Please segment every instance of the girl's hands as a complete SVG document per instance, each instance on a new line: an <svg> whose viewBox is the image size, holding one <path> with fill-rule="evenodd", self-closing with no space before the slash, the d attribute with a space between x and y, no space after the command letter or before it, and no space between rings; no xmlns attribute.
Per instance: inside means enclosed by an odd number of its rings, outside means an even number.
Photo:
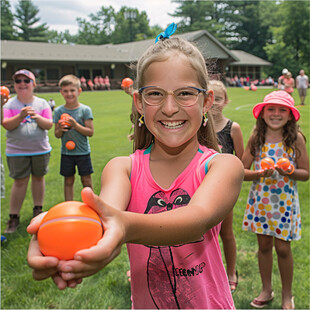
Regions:
<svg viewBox="0 0 310 310"><path fill-rule="evenodd" d="M289 176L294 172L295 168L292 164L288 170L284 170L276 166L275 168L278 172L280 175L285 176Z"/></svg>
<svg viewBox="0 0 310 310"><path fill-rule="evenodd" d="M59 260L54 257L43 256L40 251L36 235L33 236L29 245L28 254L28 264L33 270L33 278L39 281L51 277L59 289L65 289L66 287L71 285L71 283L64 281L59 274L58 269ZM42 213L33 219L30 224L27 228L27 232L31 234L36 234L39 228L41 222L46 213Z"/></svg>
<svg viewBox="0 0 310 310"><path fill-rule="evenodd" d="M257 171L258 175L258 177L269 177L273 174L275 169L273 168L269 168L271 169L261 169Z"/></svg>
<svg viewBox="0 0 310 310"><path fill-rule="evenodd" d="M41 280L51 277L59 289L63 289L67 287L73 288L77 285L82 282L82 278L87 277L94 274L103 268L115 258L119 255L123 244L125 240L125 221L122 212L107 205L89 188L82 189L82 198L84 202L98 213L102 221L104 234L101 240L94 246L88 249L82 250L77 252L73 260L65 261L60 261L54 257L44 257L40 251L36 236L33 236L29 246L28 255L28 263L30 267L34 269L33 274L34 279ZM28 227L27 231L32 234L36 234L44 214L40 215L33 220Z"/></svg>
<svg viewBox="0 0 310 310"><path fill-rule="evenodd" d="M86 204L94 209L99 215L102 221L104 234L102 238L97 245L85 250L78 251L75 255L74 260L60 262L59 267L62 279L65 281L74 281L94 274L103 268L120 254L125 238L125 227L122 212L106 205L99 196L95 195L90 188L84 188L82 191L82 199Z"/></svg>
<svg viewBox="0 0 310 310"><path fill-rule="evenodd" d="M34 111L31 106L24 106L20 111L20 115L21 119L23 119L27 116L32 114Z"/></svg>

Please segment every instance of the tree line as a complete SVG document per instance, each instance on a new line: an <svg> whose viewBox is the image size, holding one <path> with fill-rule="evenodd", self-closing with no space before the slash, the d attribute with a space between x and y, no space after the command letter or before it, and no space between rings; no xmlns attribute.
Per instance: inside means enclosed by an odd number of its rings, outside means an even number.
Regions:
<svg viewBox="0 0 310 310"><path fill-rule="evenodd" d="M168 15L179 18L178 27L176 34L198 30L207 30L225 46L229 49L242 50L271 62L273 66L265 69L265 75L277 76L285 66L296 76L301 67L309 74L309 47L310 29L309 25L310 15L310 1L286 1L282 0L272 1L227 1L171 0L179 6ZM69 44L116 44L153 38L164 30L158 25L150 26L147 12L124 6L117 12L112 6L102 6L98 12L90 14L88 19L77 17L78 29L77 34L70 34L69 30L60 31L50 30L46 23L40 23L39 10L30 0L19 0L13 13L9 0L1 0L1 40L15 40Z"/></svg>

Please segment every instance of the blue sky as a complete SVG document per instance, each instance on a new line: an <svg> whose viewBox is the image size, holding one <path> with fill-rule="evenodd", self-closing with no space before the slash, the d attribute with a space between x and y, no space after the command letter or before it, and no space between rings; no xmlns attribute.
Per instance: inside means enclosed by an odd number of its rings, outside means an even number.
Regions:
<svg viewBox="0 0 310 310"><path fill-rule="evenodd" d="M40 22L48 25L50 30L65 31L67 28L71 34L75 34L78 28L76 18L79 17L86 19L88 18L89 14L98 12L102 6L112 6L117 12L123 6L137 8L140 12L145 10L150 21L151 26L158 24L164 28L172 22L177 22L177 19L168 15L168 13L173 13L178 5L168 0L31 0L39 9ZM14 12L17 4L19 0L10 0L12 11Z"/></svg>

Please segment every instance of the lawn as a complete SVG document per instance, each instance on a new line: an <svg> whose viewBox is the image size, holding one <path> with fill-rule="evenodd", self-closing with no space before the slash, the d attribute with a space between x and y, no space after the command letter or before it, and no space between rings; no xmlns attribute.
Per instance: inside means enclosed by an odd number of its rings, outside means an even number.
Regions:
<svg viewBox="0 0 310 310"><path fill-rule="evenodd" d="M27 265L26 257L30 236L25 232L32 215L32 201L30 187L21 211L21 224L16 233L8 236L7 241L1 248L1 309L131 309L130 284L127 280L126 273L129 265L125 246L120 256L104 269L95 275L86 279L75 289L57 290L51 279L39 282L33 280L31 270ZM94 168L93 180L95 193L99 193L101 172L107 161L116 156L131 154L132 146L127 137L131 127L129 116L131 108L131 98L122 91L83 92L80 97L80 101L90 106L93 110L95 134L90 140L92 151L91 155ZM234 210L234 230L238 247L237 266L239 273L239 286L233 296L236 308L241 309L249 309L249 303L260 291L261 285L257 261L257 243L255 234L248 232L243 232L241 228L243 215L250 186L250 182L245 182ZM297 309L309 309L309 182L299 182L298 187L301 205L303 236L300 241L292 242L292 249L294 257L294 275L293 290ZM231 101L224 111L226 116L239 123L243 132L245 144L248 139L254 124L254 118L251 111L254 104L260 102L271 89L260 89L254 92L238 88L232 88L227 91ZM52 206L63 201L63 178L59 175L60 149L60 140L54 138L53 129L49 131L50 142L53 148L49 168L49 172L46 177L46 192L44 210L48 210ZM9 211L9 198L12 180L8 175L8 170L5 159L5 130L1 129L1 152L5 165L6 198L1 200L1 231L4 231ZM273 286L275 293L275 300L270 304L270 308L277 309L281 308L281 285L276 256L274 254L273 277ZM299 123L304 133L309 141L309 101L306 106L300 108L301 116ZM63 100L59 92L50 94L39 94L39 96L48 99L52 96L56 102L57 106L63 104ZM75 200L81 200L80 196L81 186L78 176L75 185ZM296 90L295 101L299 103Z"/></svg>

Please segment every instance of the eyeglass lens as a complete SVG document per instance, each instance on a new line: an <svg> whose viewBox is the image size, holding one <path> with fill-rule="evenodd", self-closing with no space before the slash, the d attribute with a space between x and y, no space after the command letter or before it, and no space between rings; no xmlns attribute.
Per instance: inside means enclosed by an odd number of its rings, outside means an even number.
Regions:
<svg viewBox="0 0 310 310"><path fill-rule="evenodd" d="M23 82L27 84L28 84L32 81L29 79L16 79L15 82L17 84L19 84Z"/></svg>
<svg viewBox="0 0 310 310"><path fill-rule="evenodd" d="M201 91L195 88L193 88L189 87L175 90L173 93L169 93L163 89L154 87L155 88L151 87L143 90L142 93L143 96L145 101L150 105L159 105L166 99L169 94L172 94L177 102L181 105L186 106L194 105L197 102L198 96Z"/></svg>

